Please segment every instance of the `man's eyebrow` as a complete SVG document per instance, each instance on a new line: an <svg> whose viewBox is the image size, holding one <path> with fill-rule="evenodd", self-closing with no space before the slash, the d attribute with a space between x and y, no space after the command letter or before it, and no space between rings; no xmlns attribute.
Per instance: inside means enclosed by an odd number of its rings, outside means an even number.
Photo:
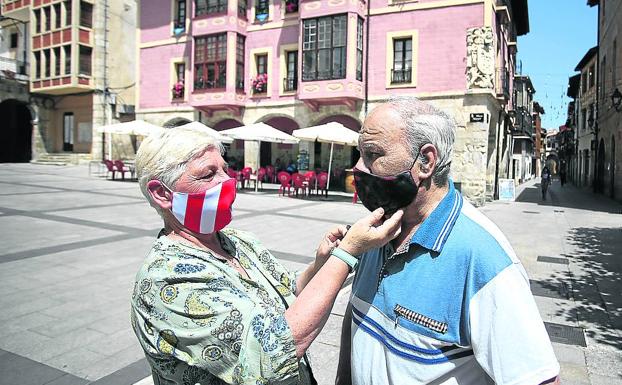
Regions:
<svg viewBox="0 0 622 385"><path fill-rule="evenodd" d="M373 142L359 142L359 147L362 148L369 149L367 150L381 149L381 147L377 144Z"/></svg>

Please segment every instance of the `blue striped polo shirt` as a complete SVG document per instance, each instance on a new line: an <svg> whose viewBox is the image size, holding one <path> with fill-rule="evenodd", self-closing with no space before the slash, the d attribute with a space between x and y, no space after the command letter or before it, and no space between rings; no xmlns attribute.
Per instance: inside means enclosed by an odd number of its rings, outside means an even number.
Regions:
<svg viewBox="0 0 622 385"><path fill-rule="evenodd" d="M361 258L352 289L352 339L351 364L353 384L538 384L557 375L559 367L529 287L527 275L506 238L494 224L463 198L450 181L447 194L414 234L404 250L394 250L391 244L366 252Z"/></svg>

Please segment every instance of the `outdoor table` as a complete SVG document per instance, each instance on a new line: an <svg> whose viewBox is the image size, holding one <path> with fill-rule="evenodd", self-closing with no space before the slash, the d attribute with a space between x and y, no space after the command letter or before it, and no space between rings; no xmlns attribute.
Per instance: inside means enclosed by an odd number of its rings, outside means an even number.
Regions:
<svg viewBox="0 0 622 385"><path fill-rule="evenodd" d="M105 172L107 171L105 164L101 161L97 161L93 160L88 162L88 175L91 176L92 172L92 166L97 166L97 170L96 171L98 175L100 175Z"/></svg>

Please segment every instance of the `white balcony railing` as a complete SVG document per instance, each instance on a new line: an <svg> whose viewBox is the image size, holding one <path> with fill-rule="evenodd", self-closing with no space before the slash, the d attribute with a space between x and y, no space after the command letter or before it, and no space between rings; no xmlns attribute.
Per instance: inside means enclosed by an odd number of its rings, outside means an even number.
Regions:
<svg viewBox="0 0 622 385"><path fill-rule="evenodd" d="M29 64L26 62L4 57L0 57L0 78L25 82L29 81Z"/></svg>

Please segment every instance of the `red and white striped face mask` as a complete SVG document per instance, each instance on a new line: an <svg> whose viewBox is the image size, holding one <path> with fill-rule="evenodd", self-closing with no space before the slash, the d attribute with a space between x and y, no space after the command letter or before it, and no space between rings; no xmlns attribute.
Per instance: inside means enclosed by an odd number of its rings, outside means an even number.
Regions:
<svg viewBox="0 0 622 385"><path fill-rule="evenodd" d="M172 205L171 212L180 223L185 227L195 233L206 234L210 234L219 231L228 225L232 219L232 205L235 200L236 194L236 179L229 179L201 193L187 193L175 192L171 189L167 187L173 194Z"/></svg>

